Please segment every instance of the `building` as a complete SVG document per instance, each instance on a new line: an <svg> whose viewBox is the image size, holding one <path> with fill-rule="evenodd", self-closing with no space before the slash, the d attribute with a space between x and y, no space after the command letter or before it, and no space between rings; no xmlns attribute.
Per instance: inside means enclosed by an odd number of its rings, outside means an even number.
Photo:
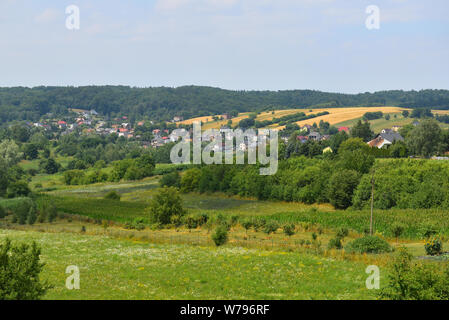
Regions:
<svg viewBox="0 0 449 320"><path fill-rule="evenodd" d="M370 141L367 143L372 147L376 147L380 149L384 147L385 146L390 145L397 141L404 141L404 139L400 134L396 132L391 129L383 129L380 134Z"/></svg>
<svg viewBox="0 0 449 320"><path fill-rule="evenodd" d="M320 133L318 132L312 132L308 135L308 139L311 140L320 141L322 137Z"/></svg>

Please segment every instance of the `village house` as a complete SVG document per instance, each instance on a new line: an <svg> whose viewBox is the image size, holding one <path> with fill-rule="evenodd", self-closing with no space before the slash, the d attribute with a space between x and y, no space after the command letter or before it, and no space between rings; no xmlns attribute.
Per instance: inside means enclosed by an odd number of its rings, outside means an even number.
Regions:
<svg viewBox="0 0 449 320"><path fill-rule="evenodd" d="M311 140L320 141L322 137L320 133L318 132L312 132L308 135L308 139Z"/></svg>
<svg viewBox="0 0 449 320"><path fill-rule="evenodd" d="M367 143L372 147L376 147L380 149L384 147L385 146L393 144L396 141L404 141L404 139L399 133L394 131L391 129L383 129L380 134L376 136L377 137Z"/></svg>

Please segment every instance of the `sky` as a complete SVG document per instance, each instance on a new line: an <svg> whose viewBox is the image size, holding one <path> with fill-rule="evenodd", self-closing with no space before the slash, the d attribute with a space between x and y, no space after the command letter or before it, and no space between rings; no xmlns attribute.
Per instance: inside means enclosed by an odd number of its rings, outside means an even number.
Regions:
<svg viewBox="0 0 449 320"><path fill-rule="evenodd" d="M333 92L355 93L399 89L407 90L434 89L449 89L449 1L444 0L155 0L0 0L0 86L41 86L124 85L140 87L198 85L210 86L236 90L270 90L309 89ZM67 29L66 20L72 16L66 13L66 8L72 4L79 8L79 30ZM368 29L365 22L373 14L365 11L370 4L379 8L379 29Z"/></svg>

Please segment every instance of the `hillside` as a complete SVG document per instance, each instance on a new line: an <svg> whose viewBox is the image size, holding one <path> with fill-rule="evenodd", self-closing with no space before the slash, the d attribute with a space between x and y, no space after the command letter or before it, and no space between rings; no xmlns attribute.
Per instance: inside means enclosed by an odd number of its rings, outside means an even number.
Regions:
<svg viewBox="0 0 449 320"><path fill-rule="evenodd" d="M164 87L140 88L121 86L86 86L84 87L44 87L26 88L22 87L0 88L0 123L21 120L37 121L43 115L49 112L57 114L65 114L69 108L84 109L94 109L101 114L108 116L127 115L132 122L138 119L145 118L157 121L169 120L176 116L181 116L185 119L229 112L246 112L302 108L315 109L362 106L382 106L386 105L411 108L430 107L434 109L449 109L449 90L443 90L402 91L402 90L354 94L331 93L309 90L263 91L233 91L210 87L188 86L173 88Z"/></svg>

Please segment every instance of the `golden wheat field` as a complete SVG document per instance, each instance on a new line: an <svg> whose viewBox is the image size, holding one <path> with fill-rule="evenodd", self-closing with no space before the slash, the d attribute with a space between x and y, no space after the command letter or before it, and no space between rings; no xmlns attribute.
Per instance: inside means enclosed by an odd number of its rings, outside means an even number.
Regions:
<svg viewBox="0 0 449 320"><path fill-rule="evenodd" d="M269 111L260 113L255 120L259 121L272 120L274 117L279 118L288 115L303 112L307 115L326 111L330 114L297 122L298 125L302 126L308 124L318 123L322 120L328 122L332 125L355 119L361 118L367 112L375 112L380 111L387 114L401 113L405 108L387 106L385 107L363 107L341 108L304 109L290 109ZM222 126L227 124L227 120L214 121L212 116L205 116L189 119L178 123L181 124L191 124L195 122L202 122L202 127L204 130L211 129L218 129ZM242 120L250 116L250 112L246 113L240 113L239 116L232 119L232 124L237 125ZM272 125L271 127L281 130L285 127L283 126ZM447 111L437 111L436 113L443 114Z"/></svg>

